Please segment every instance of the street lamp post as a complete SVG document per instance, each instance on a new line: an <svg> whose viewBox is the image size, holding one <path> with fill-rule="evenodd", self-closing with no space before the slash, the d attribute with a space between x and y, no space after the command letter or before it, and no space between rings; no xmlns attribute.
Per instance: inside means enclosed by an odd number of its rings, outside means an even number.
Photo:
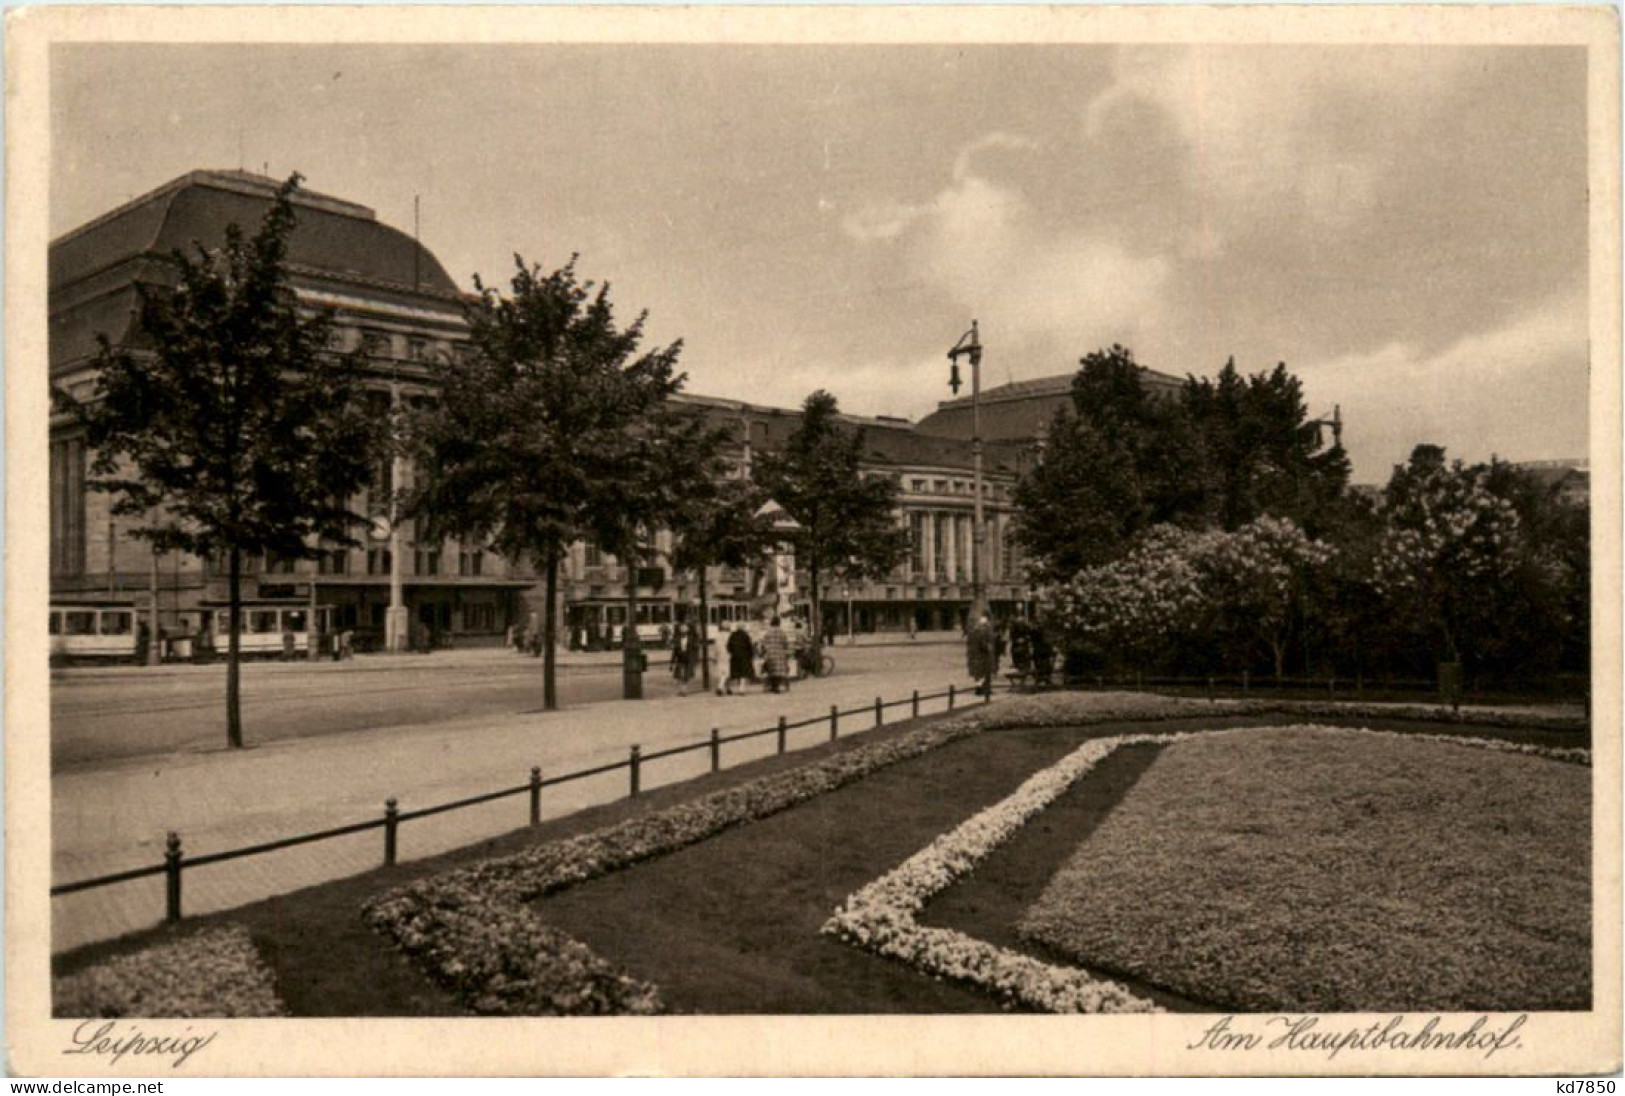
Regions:
<svg viewBox="0 0 1625 1096"><path fill-rule="evenodd" d="M391 392L391 462L388 523L390 552L390 600L386 615L386 649L392 653L405 652L409 641L408 614L404 599L404 538L402 534L398 501L404 469L400 441L401 387L398 375L392 367Z"/></svg>
<svg viewBox="0 0 1625 1096"><path fill-rule="evenodd" d="M973 427L972 434L974 507L973 522L972 596L971 614L973 622L988 610L985 598L983 571L986 555L983 492L983 446L980 431L979 407L980 387L980 366L982 354L977 321L973 320L970 328L948 353L951 366L949 385L956 396L962 382L959 373L958 360L961 355L968 357L971 367Z"/></svg>

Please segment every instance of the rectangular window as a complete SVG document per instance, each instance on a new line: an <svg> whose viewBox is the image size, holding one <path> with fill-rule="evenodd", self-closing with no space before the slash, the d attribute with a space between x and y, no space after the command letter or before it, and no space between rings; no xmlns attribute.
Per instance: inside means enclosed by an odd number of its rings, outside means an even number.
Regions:
<svg viewBox="0 0 1625 1096"><path fill-rule="evenodd" d="M53 611L49 615L49 635L61 635L63 627L62 613Z"/></svg>
<svg viewBox="0 0 1625 1096"><path fill-rule="evenodd" d="M464 576L481 576L483 569L483 551L464 551L459 554L459 573Z"/></svg>
<svg viewBox="0 0 1625 1096"><path fill-rule="evenodd" d="M918 513L909 514L910 548L909 567L911 575L917 576L926 573L925 537L925 515Z"/></svg>
<svg viewBox="0 0 1625 1096"><path fill-rule="evenodd" d="M388 549L375 548L369 550L367 554L367 574L372 575L385 575L390 574L392 566L392 552Z"/></svg>
<svg viewBox="0 0 1625 1096"><path fill-rule="evenodd" d="M247 632L254 634L279 634L278 610L270 610L252 610L247 613L248 625Z"/></svg>
<svg viewBox="0 0 1625 1096"><path fill-rule="evenodd" d="M285 610L282 615L282 627L283 631L300 632L306 631L306 610Z"/></svg>
<svg viewBox="0 0 1625 1096"><path fill-rule="evenodd" d="M418 337L409 337L407 341L408 360L412 362L424 362L427 358L427 343L425 339Z"/></svg>
<svg viewBox="0 0 1625 1096"><path fill-rule="evenodd" d="M49 460L50 496L51 570L53 574L82 574L85 568L86 528L85 500L86 454L82 439L73 438L53 442Z"/></svg>
<svg viewBox="0 0 1625 1096"><path fill-rule="evenodd" d="M440 571L440 551L436 549L417 549L414 554L414 573L418 575L438 575Z"/></svg>
<svg viewBox="0 0 1625 1096"><path fill-rule="evenodd" d="M594 543L588 542L584 544L583 557L585 566L595 568L604 566L604 555L601 549Z"/></svg>
<svg viewBox="0 0 1625 1096"><path fill-rule="evenodd" d="M325 575L343 575L348 574L349 551L341 548L323 552L318 558L318 573Z"/></svg>
<svg viewBox="0 0 1625 1096"><path fill-rule="evenodd" d="M101 622L100 633L105 636L119 636L131 634L133 626L133 612L122 611L103 611L101 615Z"/></svg>
<svg viewBox="0 0 1625 1096"><path fill-rule="evenodd" d="M951 515L933 514L933 574L940 581L948 581L950 558L948 551L949 530L952 519Z"/></svg>
<svg viewBox="0 0 1625 1096"><path fill-rule="evenodd" d="M273 552L269 552L265 554L264 573L285 575L295 573L295 559L291 557L285 557Z"/></svg>
<svg viewBox="0 0 1625 1096"><path fill-rule="evenodd" d="M97 614L93 611L68 611L63 614L64 620L64 634L71 636L81 636L94 635L96 631L96 618Z"/></svg>

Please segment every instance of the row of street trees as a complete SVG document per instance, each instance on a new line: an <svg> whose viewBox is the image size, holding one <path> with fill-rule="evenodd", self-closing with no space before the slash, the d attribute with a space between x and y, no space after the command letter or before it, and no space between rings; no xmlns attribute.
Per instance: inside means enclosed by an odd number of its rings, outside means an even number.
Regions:
<svg viewBox="0 0 1625 1096"><path fill-rule="evenodd" d="M1075 669L1143 669L1179 673L1299 669L1307 673L1430 675L1436 663L1460 664L1479 681L1524 681L1561 671L1586 672L1589 659L1589 524L1587 512L1531 476L1502 462L1467 466L1433 445L1419 445L1377 498L1349 492L1347 454L1307 419L1299 384L1284 368L1244 378L1229 363L1214 381L1189 379L1177 395L1155 396L1141 384L1130 352L1117 346L1085 359L1073 389L1073 408L1059 416L1040 462L1018 487L1018 533L1035 557L1049 622L1068 649Z"/></svg>
<svg viewBox="0 0 1625 1096"><path fill-rule="evenodd" d="M93 392L83 399L55 390L56 408L78 423L95 455L88 487L112 494L114 511L136 520L130 535L163 549L228 560L227 734L230 746L243 745L238 682L243 558L261 553L305 559L336 546L354 546L365 518L346 503L368 485L377 454L400 446L415 464L414 484L397 501L426 537L481 541L519 567L539 569L545 594L544 704L557 707L555 654L560 569L570 544L586 538L619 557L626 569L630 619L635 621L638 565L653 558L658 529L672 532L671 567L700 575L701 629L705 628L705 567L754 564L786 537L812 578L815 610L822 577L879 573L895 565L906 548L895 522L895 482L861 472L862 436L842 422L833 396L816 391L784 448L740 468L729 435L671 403L686 379L677 369L682 343L643 350L644 316L618 324L607 286L579 279L574 260L549 273L519 258L505 292L476 280L477 293L465 307L470 339L459 352L427 365L434 397L396 421L382 421L367 408L367 352L337 353L329 349L333 316L301 305L288 279L288 241L296 225L297 173L281 185L255 236L228 227L221 247L173 255L174 284L142 289L137 337L127 346L101 339ZM760 515L772 498L799 526L789 534L774 531Z"/></svg>

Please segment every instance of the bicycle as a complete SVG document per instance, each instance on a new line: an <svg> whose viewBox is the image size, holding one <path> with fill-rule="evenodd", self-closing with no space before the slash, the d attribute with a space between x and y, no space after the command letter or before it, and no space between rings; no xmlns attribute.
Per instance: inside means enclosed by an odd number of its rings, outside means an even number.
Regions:
<svg viewBox="0 0 1625 1096"><path fill-rule="evenodd" d="M834 673L835 667L834 659L826 654L816 656L810 651L799 654L798 658L805 676L812 677L826 677Z"/></svg>

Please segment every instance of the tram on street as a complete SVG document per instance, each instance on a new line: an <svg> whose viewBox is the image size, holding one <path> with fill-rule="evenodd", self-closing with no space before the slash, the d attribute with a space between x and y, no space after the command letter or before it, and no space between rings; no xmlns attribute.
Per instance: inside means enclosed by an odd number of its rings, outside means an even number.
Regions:
<svg viewBox="0 0 1625 1096"><path fill-rule="evenodd" d="M138 654L138 633L137 610L128 603L116 605L80 604L62 604L49 606L49 653L52 663L76 661L137 661Z"/></svg>
<svg viewBox="0 0 1625 1096"><path fill-rule="evenodd" d="M310 640L309 625L310 609L307 602L245 601L241 604L239 638L240 655L245 658L270 657L308 653ZM229 645L229 608L216 607L201 610L201 630L209 647L218 654L225 654ZM332 634L332 606L320 606L316 609L318 630L323 636Z"/></svg>

